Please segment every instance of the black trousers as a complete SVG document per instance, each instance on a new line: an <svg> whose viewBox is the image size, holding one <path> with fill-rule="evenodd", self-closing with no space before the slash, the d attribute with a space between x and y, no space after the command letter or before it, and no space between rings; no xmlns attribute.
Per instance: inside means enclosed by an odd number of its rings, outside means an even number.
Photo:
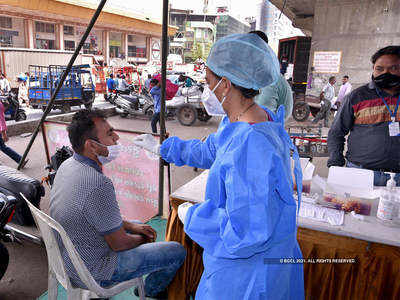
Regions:
<svg viewBox="0 0 400 300"><path fill-rule="evenodd" d="M157 133L157 123L159 122L160 118L160 112L156 113L154 113L152 117L151 122L152 131L153 133Z"/></svg>

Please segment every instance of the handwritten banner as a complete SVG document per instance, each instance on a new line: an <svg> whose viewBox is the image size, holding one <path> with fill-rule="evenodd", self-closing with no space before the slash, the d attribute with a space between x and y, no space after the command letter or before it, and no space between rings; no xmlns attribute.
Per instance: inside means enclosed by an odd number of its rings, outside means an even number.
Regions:
<svg viewBox="0 0 400 300"><path fill-rule="evenodd" d="M132 142L133 138L142 133L114 130L120 137L118 142L121 146L121 150L120 154L116 160L103 166L103 173L112 180L114 185L118 202L121 210L121 214L129 220L138 220L145 222L158 214L158 207L159 161L158 157L136 146ZM68 124L45 121L43 124L44 132L44 136L50 156L54 154L59 147L66 146L71 147L66 128Z"/></svg>

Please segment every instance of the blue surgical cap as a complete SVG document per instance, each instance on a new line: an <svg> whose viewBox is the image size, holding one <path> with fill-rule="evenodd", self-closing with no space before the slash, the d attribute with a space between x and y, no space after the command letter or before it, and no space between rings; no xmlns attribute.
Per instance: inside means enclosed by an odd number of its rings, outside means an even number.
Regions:
<svg viewBox="0 0 400 300"><path fill-rule="evenodd" d="M258 90L277 81L280 75L279 63L275 54L265 41L255 34L234 34L223 38L216 42L211 49L210 53L207 60L207 66L212 72L221 77L225 77L230 80L234 84L244 88Z"/></svg>

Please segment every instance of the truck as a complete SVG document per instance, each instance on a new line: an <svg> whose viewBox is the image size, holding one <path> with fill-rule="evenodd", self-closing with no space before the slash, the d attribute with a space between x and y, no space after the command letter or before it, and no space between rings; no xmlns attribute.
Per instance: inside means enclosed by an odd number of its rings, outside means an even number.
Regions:
<svg viewBox="0 0 400 300"><path fill-rule="evenodd" d="M297 36L295 37L287 38L279 40L278 53L278 57L280 62L282 62L282 57L286 56L288 60L289 65L288 72L287 76L292 87L292 89L296 96L304 96L306 91L309 59L311 44L311 37L301 36Z"/></svg>
<svg viewBox="0 0 400 300"><path fill-rule="evenodd" d="M281 63L282 61L282 57L287 57L289 65L286 77L291 85L294 96L293 95L294 103L292 116L297 121L306 121L311 113L314 117L317 114L320 108L319 98L311 95L306 95L310 51L311 45L311 37L301 36L294 37L279 40L278 58Z"/></svg>
<svg viewBox="0 0 400 300"><path fill-rule="evenodd" d="M72 67L56 96L53 107L55 109L61 109L62 113L67 113L71 111L71 106L79 106L84 105L87 109L91 108L95 98L95 87L92 80L91 69L90 65L77 65ZM33 108L39 108L45 111L50 100L58 85L63 74L66 70L66 66L55 65L45 66L29 65L29 75L30 73L28 95L30 103Z"/></svg>

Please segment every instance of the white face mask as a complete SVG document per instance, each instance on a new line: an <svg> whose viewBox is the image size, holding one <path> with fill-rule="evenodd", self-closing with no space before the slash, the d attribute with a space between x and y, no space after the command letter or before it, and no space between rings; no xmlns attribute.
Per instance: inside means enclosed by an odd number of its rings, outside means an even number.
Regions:
<svg viewBox="0 0 400 300"><path fill-rule="evenodd" d="M108 152L108 156L97 155L97 157L99 161L102 165L104 165L111 162L116 159L119 155L121 147L121 145L119 144L107 146L104 145L95 141L98 144L102 146L107 148Z"/></svg>
<svg viewBox="0 0 400 300"><path fill-rule="evenodd" d="M227 114L224 110L222 105L226 98L225 96L222 101L222 102L219 101L214 92L217 88L221 82L222 78L212 90L211 91L208 85L205 86L201 99L208 114L212 116L223 116Z"/></svg>

